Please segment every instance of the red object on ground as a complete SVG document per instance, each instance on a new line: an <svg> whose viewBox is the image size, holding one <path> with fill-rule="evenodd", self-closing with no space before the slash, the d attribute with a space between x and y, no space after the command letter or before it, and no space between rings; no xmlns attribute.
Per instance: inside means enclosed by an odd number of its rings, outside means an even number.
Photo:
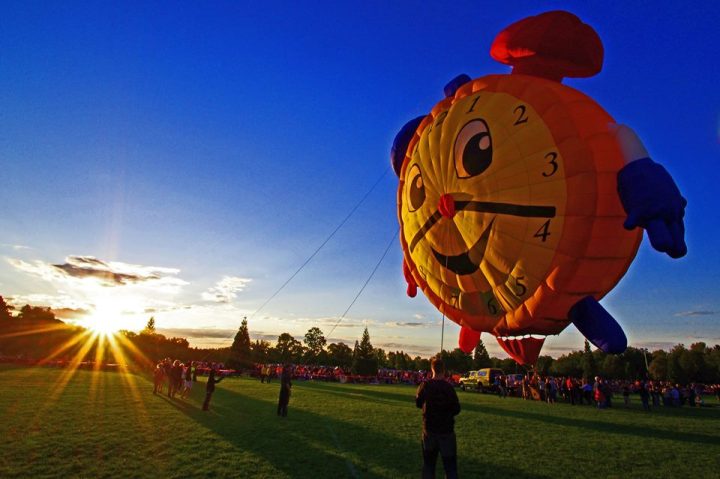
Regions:
<svg viewBox="0 0 720 479"><path fill-rule="evenodd" d="M462 351L466 353L471 353L477 345L480 339L481 333L470 328L463 326L461 329L459 336L459 346Z"/></svg>
<svg viewBox="0 0 720 479"><path fill-rule="evenodd" d="M602 42L594 29L580 20L577 16L565 11L551 11L520 20L507 27L497 35L490 49L491 56L499 62L513 66L512 74L532 75L560 82L565 77L589 77L599 73L602 67L604 52Z"/></svg>
<svg viewBox="0 0 720 479"><path fill-rule="evenodd" d="M543 345L545 338L540 338L528 337L517 339L504 339L497 337L496 339L501 347L516 361L522 365L533 365L536 363Z"/></svg>

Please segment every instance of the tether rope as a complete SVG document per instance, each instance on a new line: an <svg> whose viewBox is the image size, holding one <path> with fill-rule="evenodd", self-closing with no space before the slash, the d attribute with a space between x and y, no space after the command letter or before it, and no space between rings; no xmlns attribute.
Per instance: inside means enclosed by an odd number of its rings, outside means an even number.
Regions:
<svg viewBox="0 0 720 479"><path fill-rule="evenodd" d="M260 311L286 287L300 272L318 253L342 227L369 196L374 190L390 169L389 165L382 174L360 200L351 210L348 214L340 223L295 272L256 310L248 317L252 318Z"/></svg>
<svg viewBox="0 0 720 479"><path fill-rule="evenodd" d="M373 269L371 273L363 285L350 304L340 317L328 334L327 337L329 338L339 324L345 317L357 300L371 280L393 244L399 233L399 227L385 249L381 257Z"/></svg>

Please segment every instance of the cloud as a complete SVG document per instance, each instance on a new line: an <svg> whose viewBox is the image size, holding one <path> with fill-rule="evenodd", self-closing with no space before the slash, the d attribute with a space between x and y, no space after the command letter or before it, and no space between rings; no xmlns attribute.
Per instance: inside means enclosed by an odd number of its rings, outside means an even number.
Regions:
<svg viewBox="0 0 720 479"><path fill-rule="evenodd" d="M243 291L248 283L252 281L251 279L238 277L224 276L215 286L202 293L202 299L209 301L220 303L228 303L237 297L237 293Z"/></svg>
<svg viewBox="0 0 720 479"><path fill-rule="evenodd" d="M0 243L0 246L3 247L10 248L16 251L25 250L27 250L32 249L29 246L13 244L4 243Z"/></svg>
<svg viewBox="0 0 720 479"><path fill-rule="evenodd" d="M68 256L63 264L52 264L37 260L31 263L16 259L8 259L9 263L19 270L42 278L47 281L58 281L62 282L91 280L105 287L117 287L143 283L144 284L162 285L176 288L188 283L174 276L179 273L179 269L137 265L120 262L107 262L91 256Z"/></svg>
<svg viewBox="0 0 720 479"><path fill-rule="evenodd" d="M168 336L189 338L202 339L211 338L232 340L237 330L225 329L197 328L158 328L157 332Z"/></svg>
<svg viewBox="0 0 720 479"><path fill-rule="evenodd" d="M62 319L79 319L91 313L91 311L86 309L78 308L53 308L51 310L56 317Z"/></svg>
<svg viewBox="0 0 720 479"><path fill-rule="evenodd" d="M664 341L646 341L644 342L639 342L630 344L630 346L640 349L647 349L651 352L657 350L664 350L668 351L678 344L678 342Z"/></svg>
<svg viewBox="0 0 720 479"><path fill-rule="evenodd" d="M389 342L391 343L383 343L376 345L383 349L387 352L392 351L402 351L412 356L421 356L426 358L431 355L437 352L437 348L426 346L422 346L398 343Z"/></svg>
<svg viewBox="0 0 720 479"><path fill-rule="evenodd" d="M680 312L675 314L674 316L679 317L689 317L706 316L710 316L718 314L718 311L706 310L689 310L691 311Z"/></svg>
<svg viewBox="0 0 720 479"><path fill-rule="evenodd" d="M381 324L386 327L425 327L429 326L429 323L421 322L389 322Z"/></svg>

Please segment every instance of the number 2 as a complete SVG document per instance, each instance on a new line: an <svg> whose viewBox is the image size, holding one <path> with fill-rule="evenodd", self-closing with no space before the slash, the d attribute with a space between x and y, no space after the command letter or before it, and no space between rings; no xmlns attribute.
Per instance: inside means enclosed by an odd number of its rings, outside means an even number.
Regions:
<svg viewBox="0 0 720 479"><path fill-rule="evenodd" d="M513 112L517 114L518 114L518 116L514 124L512 125L516 126L528 122L528 118L526 115L526 106L524 105L520 105L515 108Z"/></svg>

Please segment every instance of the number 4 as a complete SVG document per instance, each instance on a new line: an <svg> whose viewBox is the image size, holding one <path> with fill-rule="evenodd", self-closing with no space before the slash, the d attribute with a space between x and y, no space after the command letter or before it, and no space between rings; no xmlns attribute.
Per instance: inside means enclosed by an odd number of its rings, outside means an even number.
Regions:
<svg viewBox="0 0 720 479"><path fill-rule="evenodd" d="M545 242L547 238L551 233L549 231L550 220L547 220L538 230L534 235L533 237L537 238L541 238L542 242Z"/></svg>

